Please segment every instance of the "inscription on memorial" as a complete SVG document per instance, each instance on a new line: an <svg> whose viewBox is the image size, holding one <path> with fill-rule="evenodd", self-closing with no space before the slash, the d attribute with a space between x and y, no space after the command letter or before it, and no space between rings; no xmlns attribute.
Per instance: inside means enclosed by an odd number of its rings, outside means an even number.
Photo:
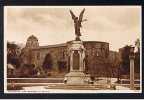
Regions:
<svg viewBox="0 0 144 100"><path fill-rule="evenodd" d="M75 50L73 56L73 70L79 70L79 65L80 67L79 61L80 63L79 59L80 60L79 54L77 50Z"/></svg>

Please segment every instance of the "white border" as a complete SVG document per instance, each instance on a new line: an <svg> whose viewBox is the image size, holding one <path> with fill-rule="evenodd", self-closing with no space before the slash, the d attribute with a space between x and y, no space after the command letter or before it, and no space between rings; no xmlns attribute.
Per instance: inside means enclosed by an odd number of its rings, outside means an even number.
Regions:
<svg viewBox="0 0 144 100"><path fill-rule="evenodd" d="M7 22L7 18L6 20L7 16L7 11L6 7L4 7L4 93L7 92L7 56L6 58L7 52L7 48L6 43L7 45L7 39L6 38L8 37L5 36L6 34L5 35L7 28L6 30Z"/></svg>
<svg viewBox="0 0 144 100"><path fill-rule="evenodd" d="M16 7L23 8L81 8L83 7L88 8L86 7L90 8L97 7L95 6L4 6L4 93L51 93L48 91L37 91L39 92L35 91L36 92L32 91L34 92L24 91L19 91L15 90L9 91L7 89L7 65L6 67L7 63L7 59L5 58L7 58L6 53L7 55L7 47L6 42L7 44L7 39L5 38L7 38L5 33L6 33L7 20L5 19L7 16L7 8L18 8ZM136 91L132 90L97 90L94 92L88 92L88 90L86 90L82 92L66 92L69 93L142 93L142 6L140 5L136 6L123 6L126 7L140 7L141 17L140 15L141 19L140 22L141 26L140 29L141 27L140 36L140 90L134 90ZM106 6L96 6L99 7L109 7L110 5ZM120 6L111 6L114 7L122 7ZM60 93L58 92L53 92L56 93ZM61 93L63 93L62 91Z"/></svg>
<svg viewBox="0 0 144 100"><path fill-rule="evenodd" d="M140 20L141 18L140 23L141 27L140 28L140 89L142 94L142 5L140 11L141 13Z"/></svg>

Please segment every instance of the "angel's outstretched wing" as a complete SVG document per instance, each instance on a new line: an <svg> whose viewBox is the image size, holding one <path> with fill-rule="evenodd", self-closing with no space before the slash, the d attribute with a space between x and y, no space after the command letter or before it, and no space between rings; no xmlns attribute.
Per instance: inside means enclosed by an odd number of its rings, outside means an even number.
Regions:
<svg viewBox="0 0 144 100"><path fill-rule="evenodd" d="M75 19L76 17L72 11L70 9L70 13L72 17L72 19Z"/></svg>
<svg viewBox="0 0 144 100"><path fill-rule="evenodd" d="M81 12L79 16L79 22L82 22L83 15L85 11L85 7Z"/></svg>

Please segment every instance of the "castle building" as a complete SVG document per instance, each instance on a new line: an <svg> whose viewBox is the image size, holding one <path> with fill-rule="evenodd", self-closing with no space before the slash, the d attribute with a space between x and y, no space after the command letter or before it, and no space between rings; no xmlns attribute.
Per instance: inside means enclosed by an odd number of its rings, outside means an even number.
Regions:
<svg viewBox="0 0 144 100"><path fill-rule="evenodd" d="M27 40L25 47L22 50L21 55L21 59L22 65L27 64L32 64L36 67L39 68L43 68L46 72L46 69L48 69L47 71L53 70L57 72L67 73L69 70L69 57L68 48L71 42L71 41L66 42L66 43L51 45L43 46L39 46L38 38L33 35L31 35ZM104 68L105 66L105 62L107 62L109 57L109 43L105 42L95 41L83 41L83 44L86 50L85 53L85 72L90 74L95 73L101 69L99 68Z"/></svg>

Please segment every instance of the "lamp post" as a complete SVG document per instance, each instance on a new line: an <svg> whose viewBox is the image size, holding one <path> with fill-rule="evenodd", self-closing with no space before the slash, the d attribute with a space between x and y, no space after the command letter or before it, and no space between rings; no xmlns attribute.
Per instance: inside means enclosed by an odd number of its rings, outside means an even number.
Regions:
<svg viewBox="0 0 144 100"><path fill-rule="evenodd" d="M130 49L130 53L129 57L130 61L130 89L133 90L134 90L134 47L131 47Z"/></svg>

